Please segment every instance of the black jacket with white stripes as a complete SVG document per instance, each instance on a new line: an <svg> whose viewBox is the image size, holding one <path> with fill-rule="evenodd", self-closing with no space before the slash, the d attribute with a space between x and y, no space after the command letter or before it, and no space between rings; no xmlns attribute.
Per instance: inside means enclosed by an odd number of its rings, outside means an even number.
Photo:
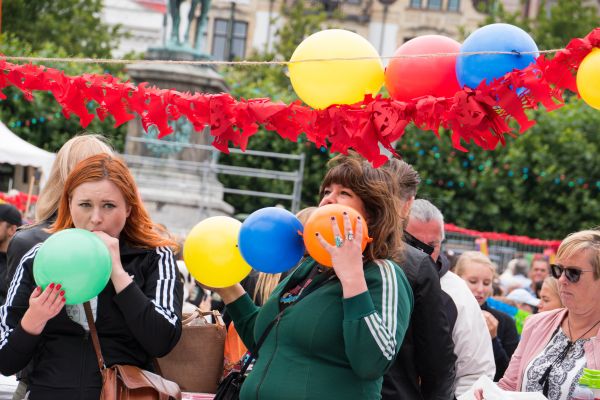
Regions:
<svg viewBox="0 0 600 400"><path fill-rule="evenodd" d="M106 365L128 364L151 370L153 358L167 354L177 343L181 334L181 312L183 291L171 249L166 248L148 249L133 248L121 243L121 261L124 268L133 278L133 282L117 295L111 280L98 296L96 324ZM7 375L16 373L31 361L33 368L29 375L30 399L98 399L101 385L101 377L91 339L82 326L69 318L64 308L57 316L48 321L41 335L33 336L23 330L19 322L27 309L30 295L35 287L33 276L33 260L40 245L36 245L23 257L9 289L6 303L0 309L0 373Z"/></svg>

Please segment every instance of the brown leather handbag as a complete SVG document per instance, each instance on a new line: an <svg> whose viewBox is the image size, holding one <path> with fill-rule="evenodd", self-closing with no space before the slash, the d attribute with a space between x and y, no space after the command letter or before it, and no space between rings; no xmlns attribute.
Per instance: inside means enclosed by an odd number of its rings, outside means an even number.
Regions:
<svg viewBox="0 0 600 400"><path fill-rule="evenodd" d="M94 348L97 358L103 382L100 396L100 400L168 400L172 399L181 400L182 396L179 386L174 382L165 379L158 375L131 365L115 365L109 368L104 363L97 332L95 325L91 308L89 302L85 302L84 307Z"/></svg>
<svg viewBox="0 0 600 400"><path fill-rule="evenodd" d="M224 346L227 332L223 321L219 312L215 310L206 313L196 309L192 314L185 314L182 323L182 334L178 343L169 354L156 360L159 373L166 378L175 381L183 391L188 392L215 393L219 382L223 374L224 358ZM207 321L206 316L212 316L212 322Z"/></svg>

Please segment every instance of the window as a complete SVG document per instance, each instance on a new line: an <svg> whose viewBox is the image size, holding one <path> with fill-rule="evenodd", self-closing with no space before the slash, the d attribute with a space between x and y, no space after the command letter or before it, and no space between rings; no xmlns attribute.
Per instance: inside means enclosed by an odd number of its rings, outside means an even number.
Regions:
<svg viewBox="0 0 600 400"><path fill-rule="evenodd" d="M410 0L410 4L409 7L412 8L421 8L422 6L422 1L420 0Z"/></svg>
<svg viewBox="0 0 600 400"><path fill-rule="evenodd" d="M435 10L441 10L441 0L428 0L428 9Z"/></svg>
<svg viewBox="0 0 600 400"><path fill-rule="evenodd" d="M215 60L228 60L230 55L226 54L228 46L228 35L230 20L217 18L214 23L212 53ZM233 31L231 41L231 48L230 52L233 58L238 58L243 59L245 55L246 42L247 38L247 30L248 22L235 20L233 26Z"/></svg>
<svg viewBox="0 0 600 400"><path fill-rule="evenodd" d="M458 12L460 7L460 0L448 0L448 4L447 8L449 12L450 11Z"/></svg>

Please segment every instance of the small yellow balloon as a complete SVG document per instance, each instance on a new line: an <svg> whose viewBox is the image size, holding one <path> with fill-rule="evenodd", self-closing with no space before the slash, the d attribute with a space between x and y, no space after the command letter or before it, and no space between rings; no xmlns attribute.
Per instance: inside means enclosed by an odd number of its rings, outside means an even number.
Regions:
<svg viewBox="0 0 600 400"><path fill-rule="evenodd" d="M240 282L250 273L251 267L243 258L238 247L238 236L242 223L230 217L217 216L203 220L192 229L185 240L183 252L185 264L188 270L197 281L209 287L221 288L230 286Z"/></svg>
<svg viewBox="0 0 600 400"><path fill-rule="evenodd" d="M578 70L576 80L577 88L581 97L587 104L596 109L600 110L600 48L594 48L582 61Z"/></svg>
<svg viewBox="0 0 600 400"><path fill-rule="evenodd" d="M289 72L292 85L297 95L308 105L317 109L323 109L333 104L351 104L359 102L364 99L365 94L376 94L384 83L384 69L376 49L363 37L353 32L339 29L331 29L318 32L305 39L295 50L290 60ZM367 58L371 59L351 60L327 60L339 58ZM324 61L316 61L298 62L304 60L314 60L316 59Z"/></svg>

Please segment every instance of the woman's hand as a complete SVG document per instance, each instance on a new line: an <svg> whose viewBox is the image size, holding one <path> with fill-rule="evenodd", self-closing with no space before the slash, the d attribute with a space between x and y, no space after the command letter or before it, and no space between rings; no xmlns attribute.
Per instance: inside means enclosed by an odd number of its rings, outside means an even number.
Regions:
<svg viewBox="0 0 600 400"><path fill-rule="evenodd" d="M483 389L475 389L473 394L476 400L484 400L483 393Z"/></svg>
<svg viewBox="0 0 600 400"><path fill-rule="evenodd" d="M22 328L28 333L32 335L39 335L43 330L48 320L56 316L63 307L65 303L64 292L61 288L60 284L56 285L52 283L43 291L39 286L34 289L29 300L29 307L25 313L21 321Z"/></svg>
<svg viewBox="0 0 600 400"><path fill-rule="evenodd" d="M488 311L482 310L483 315L489 331L492 339L496 337L497 335L498 324L498 320L490 313Z"/></svg>
<svg viewBox="0 0 600 400"><path fill-rule="evenodd" d="M336 274L342 285L344 298L353 297L368 290L364 274L362 256L362 246L363 234L362 225L363 221L360 216L357 217L355 233L353 232L351 223L348 215L345 211L343 215L344 235L342 235L335 217L331 219L332 228L336 242L335 247L330 244L317 232L317 238L322 246L326 249L331 256L332 260L332 266Z"/></svg>
<svg viewBox="0 0 600 400"><path fill-rule="evenodd" d="M93 231L106 245L110 254L112 263L111 280L117 294L119 293L133 281L131 277L123 268L120 258L119 240L101 231Z"/></svg>

